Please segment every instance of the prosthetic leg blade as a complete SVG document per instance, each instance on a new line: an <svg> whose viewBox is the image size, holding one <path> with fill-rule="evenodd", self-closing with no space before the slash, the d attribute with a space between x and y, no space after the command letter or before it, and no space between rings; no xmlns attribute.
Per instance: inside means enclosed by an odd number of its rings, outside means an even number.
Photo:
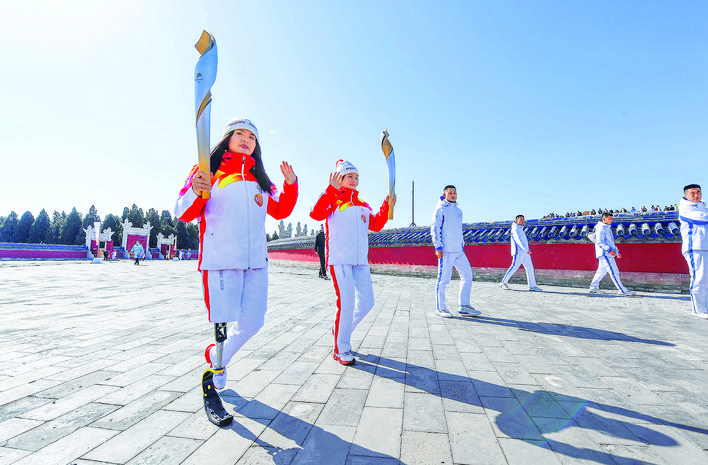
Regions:
<svg viewBox="0 0 708 465"><path fill-rule="evenodd" d="M218 394L214 386L213 381L214 369L208 369L203 373L202 383L204 402L204 406L207 417L209 421L218 426L225 426L230 424L234 417L226 411Z"/></svg>

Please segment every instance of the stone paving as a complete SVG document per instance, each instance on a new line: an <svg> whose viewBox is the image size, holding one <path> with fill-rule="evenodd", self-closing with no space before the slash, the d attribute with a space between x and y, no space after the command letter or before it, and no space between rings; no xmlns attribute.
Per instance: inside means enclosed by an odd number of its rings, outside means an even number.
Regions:
<svg viewBox="0 0 708 465"><path fill-rule="evenodd" d="M584 290L546 286L543 293L529 293L518 283L506 292L488 282L474 282L472 304L484 313L478 318L442 319L434 314L433 279L374 275L375 307L353 335L358 361L353 367L342 367L331 358L334 293L331 282L318 279L315 270L271 267L269 306L265 327L239 352L228 368L229 380L221 395L227 408L236 415L233 425L219 429L208 422L202 408L200 378L206 366L202 350L214 337L201 308L201 289L195 262L149 261L135 267L129 260L95 265L85 262L0 262L0 465L221 464L423 465L446 464L708 464L708 322L690 316L687 296L643 293L636 298L586 294ZM459 280L448 288L448 302L455 302Z"/></svg>

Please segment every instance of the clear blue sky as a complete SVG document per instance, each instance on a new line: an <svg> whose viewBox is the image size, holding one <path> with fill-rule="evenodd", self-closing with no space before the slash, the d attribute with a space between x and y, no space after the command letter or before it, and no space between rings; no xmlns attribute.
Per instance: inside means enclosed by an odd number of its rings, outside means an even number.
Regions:
<svg viewBox="0 0 708 465"><path fill-rule="evenodd" d="M101 216L121 213L124 205L170 210L196 155L192 77L198 56L193 44L205 28L216 37L220 63L212 96L212 142L216 142L226 121L235 115L249 116L259 128L267 172L280 185L279 161L293 164L300 183L300 199L290 221L316 225L307 215L339 157L351 160L360 170L360 196L377 208L387 193L386 169L378 138L387 127L397 156L399 201L391 228L411 224L411 181L416 181L415 221L426 226L443 185L456 184L466 222L506 220L521 212L529 218L580 209L624 207L676 203L686 182L708 183L708 27L708 2L702 1L378 1L61 1L2 1L0 24L1 93L0 148L5 172L0 214L76 209L85 214L93 203ZM275 229L275 221L267 222L268 233Z"/></svg>

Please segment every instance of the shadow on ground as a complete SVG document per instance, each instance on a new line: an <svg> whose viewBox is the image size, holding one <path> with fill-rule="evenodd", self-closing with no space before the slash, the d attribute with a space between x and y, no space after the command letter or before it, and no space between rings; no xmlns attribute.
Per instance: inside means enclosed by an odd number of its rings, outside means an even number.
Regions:
<svg viewBox="0 0 708 465"><path fill-rule="evenodd" d="M521 330L544 334L588 339L631 342L670 346L674 346L674 344L663 341L639 338L622 333L586 327L542 322L531 322L481 316L473 319L465 317L458 318L464 320L510 327L516 327Z"/></svg>
<svg viewBox="0 0 708 465"><path fill-rule="evenodd" d="M305 411L287 413L283 410L278 410L257 400L248 401L229 388L220 394L226 408L231 404L240 415L262 424L274 432L293 442L293 447L283 448L272 444L263 439L268 436L267 430L257 436L239 422L239 417L235 416L232 424L226 428L231 430L265 450L275 464L301 465L306 464L327 465L333 463L353 463L387 465L406 465L398 459L363 447L344 439L313 424L300 416L316 418L319 412ZM322 404L308 404L305 408L322 409ZM261 463L258 459L249 457L245 463Z"/></svg>
<svg viewBox="0 0 708 465"><path fill-rule="evenodd" d="M614 437L634 441L639 445L650 445L660 447L673 447L679 445L676 440L649 427L616 418L623 417L654 425L663 425L708 435L708 430L690 425L684 425L661 419L624 408L553 392L538 390L532 392L512 388L462 376L446 373L377 356L358 354L358 359L353 368L371 373L444 398L498 412L495 422L501 432L509 436L539 447L547 448L566 456L607 465L633 465L650 463L597 450L584 448L549 438L549 434L572 428L601 432ZM597 412L607 412L611 417L604 416Z"/></svg>

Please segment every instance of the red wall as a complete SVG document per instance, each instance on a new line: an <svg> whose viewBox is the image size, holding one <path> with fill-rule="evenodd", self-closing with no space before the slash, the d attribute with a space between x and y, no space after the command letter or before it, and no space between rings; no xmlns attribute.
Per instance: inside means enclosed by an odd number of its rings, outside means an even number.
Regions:
<svg viewBox="0 0 708 465"><path fill-rule="evenodd" d="M618 268L622 271L634 272L675 273L688 274L688 267L681 253L681 243L618 243L623 258L617 260ZM597 270L597 260L594 255L594 245L589 243L556 243L554 244L531 244L533 266L537 269L582 270ZM374 264L419 265L437 266L437 260L432 247L370 247L369 252L369 263ZM511 265L510 244L490 244L488 245L466 246L465 251L473 267L505 268ZM274 250L267 252L270 259L318 262L317 254L311 249L294 249L290 250Z"/></svg>

